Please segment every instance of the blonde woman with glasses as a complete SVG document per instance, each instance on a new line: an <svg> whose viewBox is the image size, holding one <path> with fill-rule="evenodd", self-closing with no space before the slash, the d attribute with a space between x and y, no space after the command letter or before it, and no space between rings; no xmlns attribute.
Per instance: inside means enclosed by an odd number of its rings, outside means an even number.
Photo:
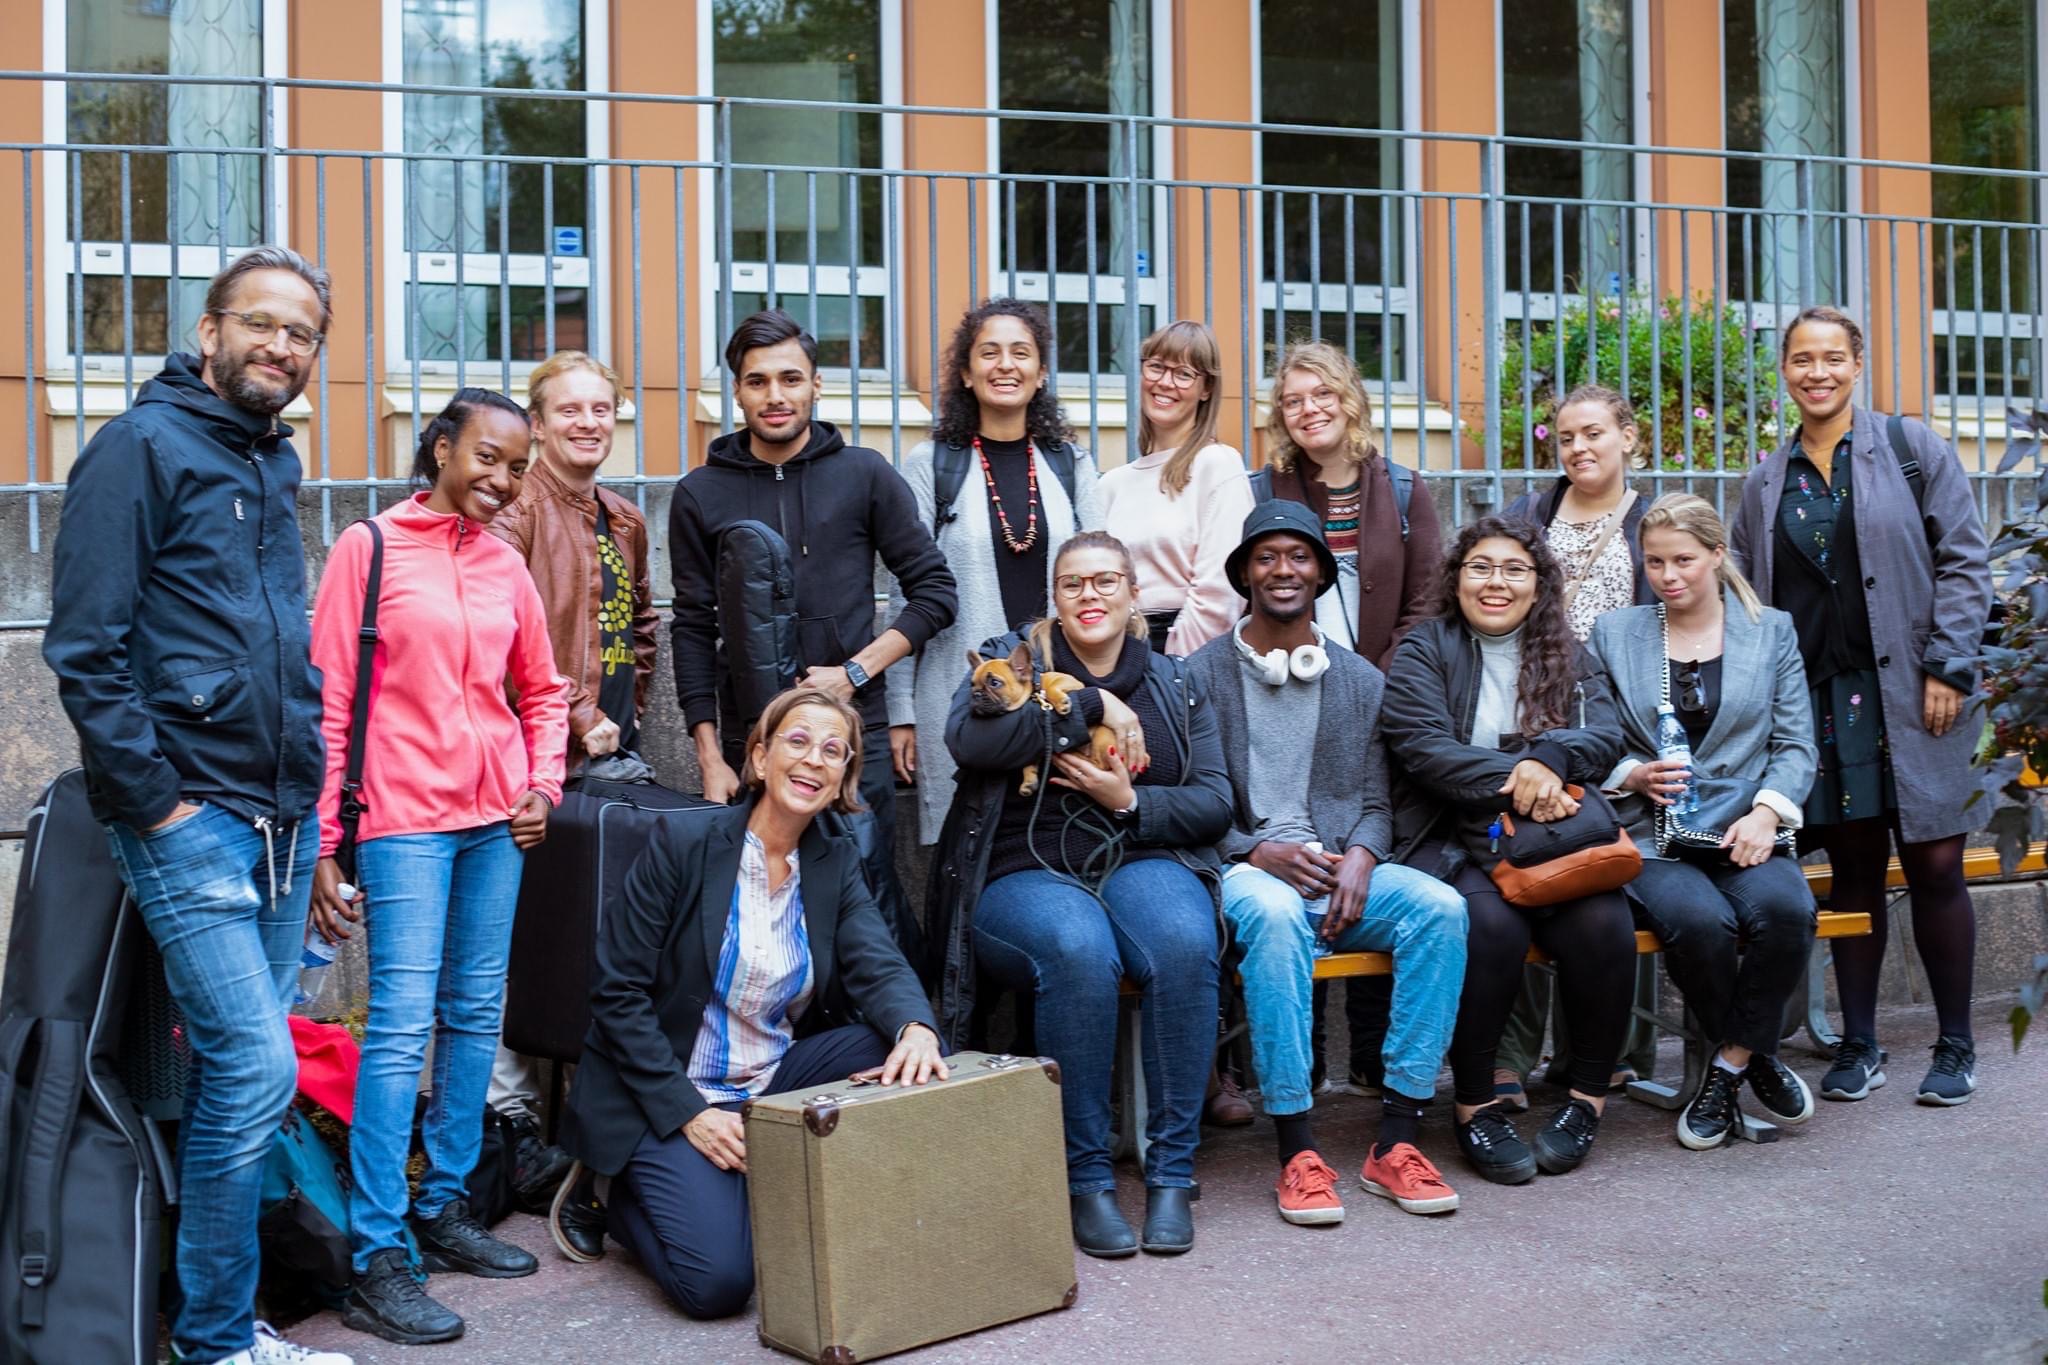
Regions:
<svg viewBox="0 0 2048 1365"><path fill-rule="evenodd" d="M1245 604L1229 584L1223 565L1254 502L1241 453L1217 440L1217 412L1221 394L1221 365L1215 333L1204 323L1180 319L1153 333L1142 343L1137 457L1100 477L1105 528L1129 547L1142 587L1140 603L1153 649L1185 656L1230 630Z"/></svg>

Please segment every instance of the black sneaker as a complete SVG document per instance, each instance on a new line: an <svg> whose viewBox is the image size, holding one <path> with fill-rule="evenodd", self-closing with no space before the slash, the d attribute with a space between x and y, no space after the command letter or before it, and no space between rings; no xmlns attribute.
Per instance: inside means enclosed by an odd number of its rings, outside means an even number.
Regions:
<svg viewBox="0 0 2048 1365"><path fill-rule="evenodd" d="M1844 1037L1836 1046L1832 1065L1822 1080L1821 1097L1836 1101L1860 1101L1887 1082L1883 1067L1888 1055L1870 1038Z"/></svg>
<svg viewBox="0 0 2048 1365"><path fill-rule="evenodd" d="M1801 1077L1778 1058L1757 1053L1752 1055L1745 1074L1752 1093L1775 1124L1796 1125L1807 1121L1815 1111L1815 1102L1811 1091Z"/></svg>
<svg viewBox="0 0 2048 1365"><path fill-rule="evenodd" d="M1572 1096L1535 1138L1534 1147L1536 1164L1546 1174L1561 1175L1575 1169L1589 1153L1597 1134L1600 1116L1587 1101Z"/></svg>
<svg viewBox="0 0 2048 1365"><path fill-rule="evenodd" d="M570 1169L563 1177L549 1211L549 1228L552 1239L566 1258L577 1263L591 1263L603 1258L607 1218L605 1207L595 1194L595 1175L573 1160Z"/></svg>
<svg viewBox="0 0 2048 1365"><path fill-rule="evenodd" d="M445 1342L463 1336L464 1319L429 1296L406 1263L404 1251L394 1248L375 1252L366 1271L354 1276L340 1316L344 1326L401 1344L412 1345Z"/></svg>
<svg viewBox="0 0 2048 1365"><path fill-rule="evenodd" d="M492 1236L472 1214L466 1200L454 1200L432 1219L412 1219L412 1226L422 1251L422 1262L427 1270L460 1272L486 1278L520 1278L537 1272L538 1260L529 1252Z"/></svg>
<svg viewBox="0 0 2048 1365"><path fill-rule="evenodd" d="M1968 1102L1975 1087L1974 1068L1974 1048L1972 1039L1943 1034L1933 1046L1932 1064L1920 1086L1917 1098L1922 1105L1953 1106Z"/></svg>
<svg viewBox="0 0 2048 1365"><path fill-rule="evenodd" d="M1676 1125L1677 1139L1690 1151L1708 1151L1728 1141L1740 1121L1738 1098L1742 1075L1710 1062L1698 1091L1681 1112Z"/></svg>
<svg viewBox="0 0 2048 1365"><path fill-rule="evenodd" d="M560 1147L544 1142L537 1124L527 1119L514 1121L514 1195L516 1207L522 1212L545 1216L574 1158Z"/></svg>
<svg viewBox="0 0 2048 1365"><path fill-rule="evenodd" d="M1458 1144L1467 1162L1485 1179L1501 1184L1520 1184L1532 1179L1536 1172L1537 1162L1528 1145L1524 1143L1499 1104L1488 1104L1478 1109L1469 1121L1453 1123Z"/></svg>

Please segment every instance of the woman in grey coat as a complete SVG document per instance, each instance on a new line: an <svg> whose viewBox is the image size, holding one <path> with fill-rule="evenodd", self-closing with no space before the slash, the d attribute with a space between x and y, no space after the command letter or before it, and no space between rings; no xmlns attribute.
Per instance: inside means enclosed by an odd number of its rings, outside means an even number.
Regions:
<svg viewBox="0 0 2048 1365"><path fill-rule="evenodd" d="M1073 444L1052 383L1052 337L1044 315L1034 304L994 297L965 314L950 340L932 439L914 449L900 470L958 585L960 607L950 627L931 638L917 655L885 674L893 765L900 780L917 784L920 842L935 844L955 792L955 766L943 738L954 691L967 673L967 650L1051 614L1052 552L1078 531L1100 529L1103 515L1094 460ZM877 576L896 610L902 599L885 570ZM940 472L949 465L960 474L955 490L941 488Z"/></svg>
<svg viewBox="0 0 2048 1365"><path fill-rule="evenodd" d="M1858 1101L1886 1081L1875 1026L1876 990L1887 938L1885 882L1890 839L1895 836L1911 899L1915 939L1935 1002L1939 1036L1917 1096L1926 1104L1965 1103L1976 1085L1969 1014L1976 920L1962 869L1978 722L1966 712L1978 650L1992 595L1985 531L1959 459L1926 425L1853 407L1852 394L1865 366L1864 336L1854 320L1835 308L1813 307L1794 317L1781 344L1781 370L1801 420L1791 440L1749 472L1744 485L1732 546L1763 600L1790 613L1797 629L1819 754L1818 773L1805 804L1802 846L1825 850L1833 870L1832 909L1871 913L1873 933L1833 945L1845 1033L1821 1087L1824 1098Z"/></svg>
<svg viewBox="0 0 2048 1365"><path fill-rule="evenodd" d="M1704 1152L1731 1139L1740 1121L1737 1099L1745 1079L1757 1102L1779 1123L1798 1124L1813 1116L1814 1100L1804 1081L1776 1057L1786 1004L1803 978L1815 931L1815 902L1790 846L1816 766L1810 707L1795 625L1785 612L1765 608L1727 555L1727 532L1710 502L1682 492L1660 498L1639 523L1643 569L1660 602L1608 611L1596 623L1588 644L1610 675L1624 738L1623 756L1605 782L1643 857L1643 869L1629 889L1639 916L1664 941L1666 965L1707 1038L1719 1045L1705 1076L1679 1116L1676 1136L1686 1148ZM1686 733L1690 756L1661 757L1659 730L1666 707ZM1690 785L1697 809L1675 808Z"/></svg>

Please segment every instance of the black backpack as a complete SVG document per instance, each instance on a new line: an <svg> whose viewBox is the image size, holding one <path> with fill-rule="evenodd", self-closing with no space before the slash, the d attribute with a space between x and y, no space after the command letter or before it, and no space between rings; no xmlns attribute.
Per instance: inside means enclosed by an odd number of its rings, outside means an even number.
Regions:
<svg viewBox="0 0 2048 1365"><path fill-rule="evenodd" d="M51 782L30 814L0 1002L0 1219L0 1359L16 1362L155 1362L160 1225L174 1180L162 1141L120 1080L118 1063L124 1020L149 937L115 867L105 834L88 807L83 772L73 769Z"/></svg>
<svg viewBox="0 0 2048 1365"><path fill-rule="evenodd" d="M720 642L727 666L723 673L733 709L725 733L745 737L774 696L794 685L803 668L798 630L798 612L792 559L785 540L771 527L755 519L732 523L720 537L716 565L716 608Z"/></svg>
<svg viewBox="0 0 2048 1365"><path fill-rule="evenodd" d="M1408 539L1410 530L1409 514L1413 495L1415 471L1383 457L1383 461L1389 472L1394 491L1402 538L1404 542ZM1271 467L1263 467L1250 475L1254 504L1274 498Z"/></svg>
<svg viewBox="0 0 2048 1365"><path fill-rule="evenodd" d="M934 446L934 506L933 531L935 538L940 528L958 518L954 508L970 467L970 448L947 442L937 442ZM1066 493L1071 506L1075 501L1077 450L1070 442L1062 442L1057 446L1041 452Z"/></svg>

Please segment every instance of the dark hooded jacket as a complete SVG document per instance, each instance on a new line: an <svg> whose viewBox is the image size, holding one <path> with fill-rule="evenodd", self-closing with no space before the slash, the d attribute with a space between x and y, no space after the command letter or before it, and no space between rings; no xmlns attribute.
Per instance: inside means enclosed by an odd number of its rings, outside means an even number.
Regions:
<svg viewBox="0 0 2048 1365"><path fill-rule="evenodd" d="M126 412L106 424L89 442L70 474L53 556L52 616L42 649L79 738L95 816L143 829L167 817L181 799L212 802L248 820L294 821L313 810L324 772L319 675L310 663L305 564L295 507L302 470L283 423L229 403L205 385L196 357L174 354Z"/></svg>
<svg viewBox="0 0 2048 1365"><path fill-rule="evenodd" d="M932 956L927 975L936 978L941 1041L949 1051L969 1046L976 996L973 915L984 885L1006 792L1017 784L1019 769L1052 753L1085 751L1089 740L1085 694L1065 716L1030 704L998 716L976 716L971 709L972 674L963 671L946 727L946 742L958 765L958 784L934 853L926 907L927 938ZM1152 652L1141 684L1169 724L1170 736L1147 735L1148 749L1173 744L1181 761L1179 784L1140 787L1133 840L1137 846L1163 848L1204 878L1216 896L1222 864L1214 846L1232 824L1232 792L1215 714L1191 678L1185 659ZM1015 632L982 644L985 657L1003 658L1027 638Z"/></svg>
<svg viewBox="0 0 2048 1365"><path fill-rule="evenodd" d="M908 604L891 624L917 648L952 622L958 604L954 579L918 512L908 485L880 452L846 444L833 424L814 419L805 449L779 467L754 457L744 428L712 442L705 463L680 480L670 507L668 544L673 588L672 644L679 699L688 726L718 719L718 697L725 665L718 651L717 560L720 538L735 521L758 520L776 529L788 545L795 574L800 663L804 668L840 665L875 638L875 557L879 556L901 585ZM877 682L858 701L868 725L886 724L886 690Z"/></svg>

